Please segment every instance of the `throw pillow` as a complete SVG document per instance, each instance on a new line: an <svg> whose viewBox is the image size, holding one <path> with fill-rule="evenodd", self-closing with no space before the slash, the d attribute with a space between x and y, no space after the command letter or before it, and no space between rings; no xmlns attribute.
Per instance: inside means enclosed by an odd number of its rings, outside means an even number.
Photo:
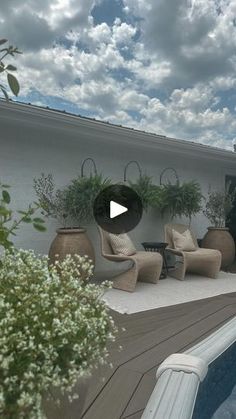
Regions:
<svg viewBox="0 0 236 419"><path fill-rule="evenodd" d="M125 234L114 235L116 234L109 234L110 242L114 254L119 254L123 255L130 256L136 253L136 251L135 247L133 243L127 234L123 233Z"/></svg>
<svg viewBox="0 0 236 419"><path fill-rule="evenodd" d="M173 229L172 230L172 238L174 246L174 247L176 250L185 251L195 251L196 249L196 247L193 241L192 236L189 230L184 231L183 233L179 233L179 232Z"/></svg>

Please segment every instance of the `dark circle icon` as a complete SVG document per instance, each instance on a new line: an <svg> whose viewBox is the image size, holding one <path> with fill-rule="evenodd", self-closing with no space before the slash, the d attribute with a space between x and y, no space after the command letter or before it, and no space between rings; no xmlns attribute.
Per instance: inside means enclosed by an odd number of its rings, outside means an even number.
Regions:
<svg viewBox="0 0 236 419"><path fill-rule="evenodd" d="M143 210L141 198L139 196L133 189L124 185L115 184L107 187L96 197L93 210L95 219L98 225L104 230L114 234L118 234L125 233L135 228L141 219Z"/></svg>

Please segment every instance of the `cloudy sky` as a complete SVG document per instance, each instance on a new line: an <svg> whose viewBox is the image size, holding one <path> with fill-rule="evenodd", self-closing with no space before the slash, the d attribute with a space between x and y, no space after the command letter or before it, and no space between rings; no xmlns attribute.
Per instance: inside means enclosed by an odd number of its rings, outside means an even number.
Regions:
<svg viewBox="0 0 236 419"><path fill-rule="evenodd" d="M18 76L21 86L20 100L42 105L49 106L148 131L225 148L232 149L232 145L236 140L236 0L23 0L1 0L0 18L2 37L7 37L11 43L18 46L25 54L17 58Z"/></svg>

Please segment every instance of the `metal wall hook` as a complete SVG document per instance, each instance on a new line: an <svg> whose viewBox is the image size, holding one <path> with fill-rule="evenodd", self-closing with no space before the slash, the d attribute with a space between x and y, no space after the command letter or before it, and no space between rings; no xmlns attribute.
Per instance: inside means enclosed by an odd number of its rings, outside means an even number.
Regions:
<svg viewBox="0 0 236 419"><path fill-rule="evenodd" d="M95 162L93 158L87 157L89 158L87 158L82 162L81 169L81 177L84 177L84 167L86 163L86 162L91 161L92 163L95 175L97 175L97 168Z"/></svg>
<svg viewBox="0 0 236 419"><path fill-rule="evenodd" d="M124 182L128 181L127 180L127 170L130 165L131 164L135 164L137 167L139 174L140 179L142 175L142 171L140 165L136 160L131 160L133 161L129 161L125 167L124 172Z"/></svg>
<svg viewBox="0 0 236 419"><path fill-rule="evenodd" d="M160 185L163 185L162 180L163 176L166 171L171 171L173 172L176 179L176 184L180 183L179 182L179 177L176 170L175 169L171 167L169 167L165 168L161 173L160 178Z"/></svg>

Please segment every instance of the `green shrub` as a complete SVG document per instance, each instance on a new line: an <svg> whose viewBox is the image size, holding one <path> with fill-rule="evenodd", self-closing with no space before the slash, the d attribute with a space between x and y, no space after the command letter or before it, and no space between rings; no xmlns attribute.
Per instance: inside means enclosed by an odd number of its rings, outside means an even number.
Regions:
<svg viewBox="0 0 236 419"><path fill-rule="evenodd" d="M61 189L55 189L55 184L52 174L47 175L43 174L38 178L34 178L34 186L40 205L46 216L57 218L62 225L70 225L78 227L85 223L93 221L93 208L94 202L98 194L105 188L110 185L110 179L104 179L101 174L90 175L89 177L84 177L80 176L74 179L65 187Z"/></svg>
<svg viewBox="0 0 236 419"><path fill-rule="evenodd" d="M64 193L65 210L71 220L74 220L78 224L90 222L93 220L93 210L94 202L98 194L107 187L111 183L109 179L104 179L100 173L95 175L91 175L88 177L80 177L73 179L69 185L65 188Z"/></svg>
<svg viewBox="0 0 236 419"><path fill-rule="evenodd" d="M93 270L90 262L87 257L67 256L65 260L53 266L48 267L49 262L47 257L38 258L32 251L16 251L6 252L2 259L2 266L0 273L0 417L7 419L32 419L44 417L41 408L42 394L50 392L50 388L60 388L62 393L66 391L71 392L78 378L88 374L94 365L105 361L108 354L107 343L113 340L116 330L108 309L101 299L104 290L107 285L97 286L88 282Z"/></svg>
<svg viewBox="0 0 236 419"><path fill-rule="evenodd" d="M190 182L185 182L181 185L179 182L173 185L169 184L160 186L157 196L156 206L160 209L162 215L169 213L171 218L180 217L184 216L188 218L190 222L193 215L196 215L201 209L201 202L203 197L201 191L199 183L195 181L188 181Z"/></svg>
<svg viewBox="0 0 236 419"><path fill-rule="evenodd" d="M226 191L214 191L208 193L208 197L205 208L203 211L204 214L209 220L214 227L225 227L225 223L228 215L233 207L233 205L236 195L236 191L229 193L229 185Z"/></svg>

